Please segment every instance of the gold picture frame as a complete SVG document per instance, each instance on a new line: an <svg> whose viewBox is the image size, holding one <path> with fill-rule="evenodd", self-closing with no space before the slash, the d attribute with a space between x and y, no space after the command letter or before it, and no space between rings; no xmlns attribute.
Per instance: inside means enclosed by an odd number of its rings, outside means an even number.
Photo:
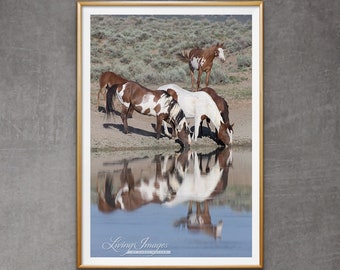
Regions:
<svg viewBox="0 0 340 270"><path fill-rule="evenodd" d="M77 1L77 8L77 268L258 268L263 268L263 1ZM230 96L240 98L240 103L235 102L235 106L249 100L248 114L250 112L250 142L240 140L239 144L248 144L250 164L250 184L247 210L241 209L236 215L224 211L222 215L240 218L239 213L245 212L246 225L238 218L232 228L227 227L222 229L228 232L228 240L211 239L196 237L197 233L188 232L188 224L179 226L173 235L169 234L179 245L171 246L169 238L161 242L162 236L155 239L145 234L135 239L122 235L114 235L116 218L122 218L123 222L126 215L132 216L131 212L125 214L121 211L115 211L115 217L99 213L100 217L105 217L103 223L112 222L113 229L109 237L98 240L97 236L102 232L92 215L101 207L97 201L102 187L92 188L93 183L99 181L91 178L94 173L91 169L93 158L100 150L98 146L94 147L92 139L95 133L92 108L96 108L99 73L104 70L113 70L117 66L104 62L114 54L122 65L133 69L131 59L126 59L115 47L116 39L125 36L114 29L109 33L100 28L106 21L105 15L113 19L107 23L124 23L127 17L135 27L145 22L142 19L147 17L154 24L160 20L174 16L181 17L176 24L178 26L190 25L189 21L179 20L190 15L200 17L209 28L209 16L232 16L234 21L227 22L225 32L232 28L236 31L238 18L244 16L249 19L248 45L242 46L251 56L246 59L239 55L237 46L232 37L236 37L243 44L248 43L235 34L228 37L220 37L221 41L229 40L230 44L235 44L233 51L227 47L227 53L234 54L234 58L228 63L236 65L238 71L250 74L249 78L233 76L232 68L226 79L220 79L219 85L241 85L243 81L250 82L250 91L248 87L240 94L237 87L230 89ZM241 243L231 237L236 233L232 230L246 226L248 238ZM108 146L125 162L129 147L114 147ZM99 123L105 128L109 125L110 131L122 133L119 117L114 124ZM171 33L172 29L168 28L169 36L173 39L183 40L191 37L177 36ZM100 52L99 56L93 54L94 38L104 47L98 47L94 50ZM183 76L187 76L187 88L190 84L189 69L184 68ZM144 131L142 141L148 139L157 141L148 133ZM133 45L126 46L137 51L139 43L133 40ZM138 39L148 39L152 33L146 32ZM159 66L172 66L165 60L156 64ZM96 111L97 119L106 119L104 114ZM197 255L191 250L196 245L201 247ZM144 151L146 147L135 148L131 147L131 151ZM140 70L146 70L147 65L152 65L153 57ZM169 54L169 52L154 48L161 55ZM208 36L202 43L214 43ZM100 68L94 65L97 61L106 67ZM196 155L197 161L201 156L194 151L189 154ZM150 163L157 163L158 153ZM135 220L136 231L140 230L139 223ZM141 127L132 129L136 133L141 132ZM235 246L245 244L237 252ZM136 51L133 60L141 56ZM143 213L138 212L138 218L143 218ZM237 133L237 122L235 122L235 138ZM91 192L98 193L93 200ZM166 235L167 231L160 230L160 234ZM169 160L179 156L171 154ZM168 80L167 74L168 70L162 74ZM204 249L216 252L204 253ZM219 158L215 151L212 157ZM228 149L228 160L232 156ZM140 82L136 76L132 80ZM157 150L159 145L151 147ZM152 222L156 228L158 222ZM188 243L188 247L183 247L184 243ZM218 74L211 77L219 78ZM243 65L242 60L248 63ZM151 82L153 86L158 83ZM228 219L223 223L228 224Z"/></svg>

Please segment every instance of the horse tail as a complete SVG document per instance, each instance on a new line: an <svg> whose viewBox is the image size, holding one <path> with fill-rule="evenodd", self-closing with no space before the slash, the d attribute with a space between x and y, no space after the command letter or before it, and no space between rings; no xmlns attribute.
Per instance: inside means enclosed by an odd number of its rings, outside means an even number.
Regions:
<svg viewBox="0 0 340 270"><path fill-rule="evenodd" d="M183 62L188 63L190 62L189 52L185 50L184 49L181 53L177 53L176 55L177 59L178 59Z"/></svg>
<svg viewBox="0 0 340 270"><path fill-rule="evenodd" d="M114 208L116 207L115 204L115 199L112 195L112 176L106 176L105 189L105 200L107 204Z"/></svg>
<svg viewBox="0 0 340 270"><path fill-rule="evenodd" d="M112 85L110 88L109 85L106 86L107 90L108 90L106 96L106 112L109 116L109 114L114 112L113 99L113 98L116 93L116 92L118 85L116 84L117 85Z"/></svg>

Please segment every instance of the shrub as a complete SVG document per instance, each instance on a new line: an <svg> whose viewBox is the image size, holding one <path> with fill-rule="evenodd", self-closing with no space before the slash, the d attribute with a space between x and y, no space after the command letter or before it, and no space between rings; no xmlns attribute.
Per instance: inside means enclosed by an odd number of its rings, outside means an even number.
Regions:
<svg viewBox="0 0 340 270"><path fill-rule="evenodd" d="M91 80L97 80L101 72L105 70L110 70L132 80L145 83L191 82L188 65L178 60L175 55L183 50L198 47L205 48L218 42L224 42L225 46L229 53L240 52L251 45L251 21L242 22L234 18L228 18L222 21L220 15L209 18L198 19L197 16L167 16L163 18L152 16L114 16L104 15L91 17ZM221 65L219 61L215 60L210 79L212 84L221 83L227 83L231 81L227 74L229 66ZM237 68L251 67L251 56L245 56L240 54L237 59ZM204 81L205 75L204 73L201 80Z"/></svg>
<svg viewBox="0 0 340 270"><path fill-rule="evenodd" d="M241 55L237 57L237 64L238 68L250 67L252 62L251 59L251 57L247 55Z"/></svg>

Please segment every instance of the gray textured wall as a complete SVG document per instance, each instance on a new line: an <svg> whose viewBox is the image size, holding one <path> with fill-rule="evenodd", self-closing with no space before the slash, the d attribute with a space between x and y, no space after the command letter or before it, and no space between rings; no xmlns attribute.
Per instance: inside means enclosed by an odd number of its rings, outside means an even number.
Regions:
<svg viewBox="0 0 340 270"><path fill-rule="evenodd" d="M0 203L0 269L76 269L76 73L76 3L72 0L46 1L0 0L0 168L1 174ZM339 127L340 29L338 0L319 1L267 0L264 6L265 37L264 50L265 77L264 82L264 180L265 184L264 211L264 247L265 269L340 269L340 247L339 144L340 136Z"/></svg>

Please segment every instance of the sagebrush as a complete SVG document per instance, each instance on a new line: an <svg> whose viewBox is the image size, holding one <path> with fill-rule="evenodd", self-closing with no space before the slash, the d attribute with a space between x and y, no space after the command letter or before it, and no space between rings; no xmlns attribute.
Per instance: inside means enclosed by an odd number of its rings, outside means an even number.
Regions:
<svg viewBox="0 0 340 270"><path fill-rule="evenodd" d="M229 73L237 71L238 69L251 68L251 30L251 16L238 16L238 18L226 16L120 16L100 15L91 17L91 82L97 81L103 71L112 71L125 77L143 84L162 84L174 82L190 83L190 75L188 65L178 60L175 55L183 50L197 47L206 48L218 42L224 44L226 57L233 55L237 58L237 63L233 64L227 61L223 64L215 60L210 79L210 84L223 84L232 82ZM206 77L202 76L202 81Z"/></svg>

